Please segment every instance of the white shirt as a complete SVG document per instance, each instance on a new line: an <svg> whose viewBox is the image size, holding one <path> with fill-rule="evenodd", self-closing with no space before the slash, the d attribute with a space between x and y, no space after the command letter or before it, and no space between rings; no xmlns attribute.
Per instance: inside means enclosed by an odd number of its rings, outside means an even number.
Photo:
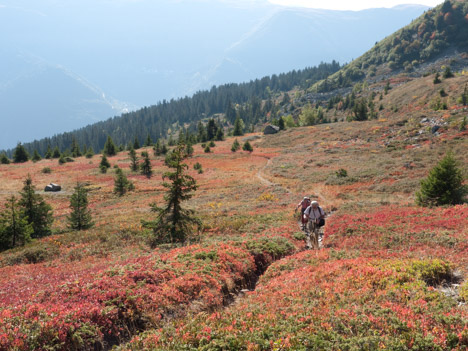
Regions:
<svg viewBox="0 0 468 351"><path fill-rule="evenodd" d="M319 206L316 208L315 209L311 206L309 206L305 211L304 213L310 218L308 219L318 219L323 216L325 215L325 214L322 208Z"/></svg>

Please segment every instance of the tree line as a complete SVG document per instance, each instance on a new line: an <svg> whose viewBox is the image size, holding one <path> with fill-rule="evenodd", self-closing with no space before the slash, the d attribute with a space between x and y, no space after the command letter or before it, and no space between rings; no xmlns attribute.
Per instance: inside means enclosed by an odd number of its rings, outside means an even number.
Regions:
<svg viewBox="0 0 468 351"><path fill-rule="evenodd" d="M195 93L192 97L185 97L177 99L165 100L155 105L108 119L71 132L64 133L22 144L27 152L32 155L35 149L40 157L45 157L48 151L57 149L61 152L72 149L73 143L97 152L103 149L108 136L112 138L117 145L126 145L136 139L142 145L148 135L154 140L167 138L176 130L186 127L190 130L195 131L199 121L207 121L215 115L226 114L226 119L222 121L224 126L232 125L237 117L242 118L247 128L266 119L268 114L278 109L274 105L272 98L274 93L289 91L296 87L304 89L338 71L341 67L339 63L334 61L330 63L322 63L318 66L276 75L268 76L245 83L237 84L233 83L223 85ZM6 150L5 155L11 159L14 150ZM266 103L262 104L263 99Z"/></svg>

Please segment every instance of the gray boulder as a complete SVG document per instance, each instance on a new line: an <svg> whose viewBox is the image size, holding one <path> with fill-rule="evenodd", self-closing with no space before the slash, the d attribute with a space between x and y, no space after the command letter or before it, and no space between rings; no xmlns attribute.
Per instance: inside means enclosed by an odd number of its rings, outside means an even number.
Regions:
<svg viewBox="0 0 468 351"><path fill-rule="evenodd" d="M56 192L61 191L61 186L57 184L51 183L47 185L44 190L46 192Z"/></svg>
<svg viewBox="0 0 468 351"><path fill-rule="evenodd" d="M279 127L272 125L267 125L264 130L264 135L275 134L279 132Z"/></svg>

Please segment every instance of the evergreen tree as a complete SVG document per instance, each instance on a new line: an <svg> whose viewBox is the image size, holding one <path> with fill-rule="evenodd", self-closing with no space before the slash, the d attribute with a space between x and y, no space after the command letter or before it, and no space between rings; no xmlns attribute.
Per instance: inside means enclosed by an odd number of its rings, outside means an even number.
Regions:
<svg viewBox="0 0 468 351"><path fill-rule="evenodd" d="M137 150L140 148L140 144L138 139L136 136L134 140L133 147L136 151Z"/></svg>
<svg viewBox="0 0 468 351"><path fill-rule="evenodd" d="M368 119L368 109L367 104L364 99L363 99L356 103L353 109L354 117L355 120L360 121L364 121Z"/></svg>
<svg viewBox="0 0 468 351"><path fill-rule="evenodd" d="M52 158L57 159L61 157L61 153L58 147L59 146L56 146L53 151L52 154Z"/></svg>
<svg viewBox="0 0 468 351"><path fill-rule="evenodd" d="M199 120L197 127L197 136L198 142L206 142L208 139L206 129L202 122L200 121Z"/></svg>
<svg viewBox="0 0 468 351"><path fill-rule="evenodd" d="M126 192L133 189L134 187L132 183L128 180L124 173L122 169L118 167L117 169L116 167L116 175L114 181L114 193L115 193L119 196L123 196Z"/></svg>
<svg viewBox="0 0 468 351"><path fill-rule="evenodd" d="M13 196L8 198L5 205L5 209L0 214L0 251L6 250L17 246L21 246L30 241L30 236L33 231L32 225L27 222L27 217L22 210L19 205L16 198Z"/></svg>
<svg viewBox="0 0 468 351"><path fill-rule="evenodd" d="M244 135L244 124L243 120L239 117L237 117L234 124L234 128L233 135L236 136L240 136Z"/></svg>
<svg viewBox="0 0 468 351"><path fill-rule="evenodd" d="M161 153L162 155L166 155L168 152L168 148L164 142L163 141L161 148Z"/></svg>
<svg viewBox="0 0 468 351"><path fill-rule="evenodd" d="M58 160L59 165L64 165L62 164L66 163L66 160L64 155L63 154L61 155L60 156Z"/></svg>
<svg viewBox="0 0 468 351"><path fill-rule="evenodd" d="M173 146L176 145L176 141L174 139L172 135L169 136L168 144L169 146Z"/></svg>
<svg viewBox="0 0 468 351"><path fill-rule="evenodd" d="M427 178L422 180L420 189L416 194L416 203L421 206L429 206L452 205L464 203L464 198L468 192L468 186L463 184L464 178L462 172L458 167L458 164L451 152L449 152L430 172Z"/></svg>
<svg viewBox="0 0 468 351"><path fill-rule="evenodd" d="M92 146L88 148L86 153L85 156L85 157L89 159L93 157L94 155L94 150Z"/></svg>
<svg viewBox="0 0 468 351"><path fill-rule="evenodd" d="M235 152L239 150L241 146L240 145L240 144L237 139L235 139L232 145L231 150L233 152Z"/></svg>
<svg viewBox="0 0 468 351"><path fill-rule="evenodd" d="M460 125L459 129L460 131L464 131L466 130L467 120L467 116L464 116Z"/></svg>
<svg viewBox="0 0 468 351"><path fill-rule="evenodd" d="M434 84L438 84L441 83L440 76L439 72L437 72L434 78L433 82Z"/></svg>
<svg viewBox="0 0 468 351"><path fill-rule="evenodd" d="M211 153L211 150L209 145L206 145L204 149L204 152L207 153Z"/></svg>
<svg viewBox="0 0 468 351"><path fill-rule="evenodd" d="M71 153L72 157L76 158L82 156L78 142L77 142L75 137L72 138L71 149Z"/></svg>
<svg viewBox="0 0 468 351"><path fill-rule="evenodd" d="M40 155L37 150L38 149L35 149L32 157L32 161L35 162L40 161L42 159Z"/></svg>
<svg viewBox="0 0 468 351"><path fill-rule="evenodd" d="M253 150L253 148L249 142L250 141L246 141L243 146L242 149L245 151L252 152Z"/></svg>
<svg viewBox="0 0 468 351"><path fill-rule="evenodd" d="M142 174L146 176L146 177L150 178L152 174L152 168L151 163L148 152L144 151L146 152L142 152L143 161L140 166L141 175Z"/></svg>
<svg viewBox="0 0 468 351"><path fill-rule="evenodd" d="M198 162L194 164L193 168L198 171L198 174L202 174L203 172L202 165Z"/></svg>
<svg viewBox="0 0 468 351"><path fill-rule="evenodd" d="M7 154L3 153L0 156L0 163L3 164L10 164L10 159L5 155Z"/></svg>
<svg viewBox="0 0 468 351"><path fill-rule="evenodd" d="M454 77L454 76L451 70L450 66L447 66L444 71L443 76L444 79L446 79Z"/></svg>
<svg viewBox="0 0 468 351"><path fill-rule="evenodd" d="M161 149L161 144L160 139L158 139L153 147L155 157L156 156L160 156L162 154Z"/></svg>
<svg viewBox="0 0 468 351"><path fill-rule="evenodd" d="M153 142L149 133L148 132L147 137L144 144L145 147L148 147L153 145Z"/></svg>
<svg viewBox="0 0 468 351"><path fill-rule="evenodd" d="M109 136L108 136L105 144L103 150L103 155L109 156L113 156L116 155L117 151L117 149L111 137Z"/></svg>
<svg viewBox="0 0 468 351"><path fill-rule="evenodd" d="M27 162L29 159L29 155L24 147L21 143L18 143L16 148L13 154L13 162L16 163L20 163Z"/></svg>
<svg viewBox="0 0 468 351"><path fill-rule="evenodd" d="M224 139L224 131L222 127L220 127L222 126L218 127L215 138L216 141L223 141Z"/></svg>
<svg viewBox="0 0 468 351"><path fill-rule="evenodd" d="M151 206L152 211L157 213L157 218L153 221L143 221L144 226L153 230L154 235L152 247L160 243L169 242L173 243L177 242L181 243L185 242L195 226L201 227L201 221L194 216L194 211L182 208L182 203L193 196L193 192L198 188L195 179L184 172L189 168L183 161L186 157L184 144L179 144L171 154L167 158L168 167L174 170L164 173L163 180L169 180L170 182L163 181L163 185L167 190L166 194L164 198L166 202L163 207L159 207L154 202Z"/></svg>
<svg viewBox="0 0 468 351"><path fill-rule="evenodd" d="M225 113L226 117L227 120L231 123L233 123L236 118L236 111L234 106L231 101L228 101L228 102Z"/></svg>
<svg viewBox="0 0 468 351"><path fill-rule="evenodd" d="M51 159L52 157L52 150L50 146L50 144L48 144L46 152L44 156L45 159Z"/></svg>
<svg viewBox="0 0 468 351"><path fill-rule="evenodd" d="M186 155L189 157L193 156L194 150L194 149L191 143L187 143L185 149Z"/></svg>
<svg viewBox="0 0 468 351"><path fill-rule="evenodd" d="M285 130L286 128L284 120L282 117L280 117L278 122L278 126L280 130Z"/></svg>
<svg viewBox="0 0 468 351"><path fill-rule="evenodd" d="M217 131L217 127L216 123L214 119L210 119L208 122L207 129L207 138L208 140L212 140L215 139Z"/></svg>
<svg viewBox="0 0 468 351"><path fill-rule="evenodd" d="M106 173L108 168L112 167L111 166L105 154L104 153L101 159L100 166L99 166L101 173Z"/></svg>
<svg viewBox="0 0 468 351"><path fill-rule="evenodd" d="M29 174L24 182L24 186L20 194L20 199L18 203L23 209L24 214L27 216L27 220L33 229L32 237L37 238L51 234L51 226L53 222L53 216L52 207L44 201L41 195L36 193L34 185L32 184L32 180Z"/></svg>
<svg viewBox="0 0 468 351"><path fill-rule="evenodd" d="M136 152L132 147L128 153L131 161L130 167L131 171L136 172L137 172L139 168L138 159Z"/></svg>
<svg viewBox="0 0 468 351"><path fill-rule="evenodd" d="M70 204L71 211L70 216L67 217L68 223L69 228L73 230L83 230L91 228L94 224L92 220L91 213L88 206L87 190L82 183L77 183L76 187L74 188L74 192L71 197Z"/></svg>
<svg viewBox="0 0 468 351"><path fill-rule="evenodd" d="M465 85L463 95L462 93L461 99L461 103L464 105L462 106L467 106L468 104L468 92L467 85Z"/></svg>

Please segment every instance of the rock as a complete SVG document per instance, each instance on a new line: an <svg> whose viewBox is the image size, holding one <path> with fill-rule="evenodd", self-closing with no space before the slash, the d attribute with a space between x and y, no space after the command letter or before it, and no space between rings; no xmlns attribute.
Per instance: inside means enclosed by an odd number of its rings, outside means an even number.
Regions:
<svg viewBox="0 0 468 351"><path fill-rule="evenodd" d="M432 134L435 134L440 128L440 126L438 125L434 125L431 129Z"/></svg>
<svg viewBox="0 0 468 351"><path fill-rule="evenodd" d="M263 135L275 134L279 132L279 127L271 125L267 125L269 126L266 126L263 133L265 134Z"/></svg>
<svg viewBox="0 0 468 351"><path fill-rule="evenodd" d="M428 123L429 121L429 119L427 118L423 118L420 123Z"/></svg>
<svg viewBox="0 0 468 351"><path fill-rule="evenodd" d="M47 185L44 190L46 192L56 192L61 191L61 186L57 184L51 183Z"/></svg>

